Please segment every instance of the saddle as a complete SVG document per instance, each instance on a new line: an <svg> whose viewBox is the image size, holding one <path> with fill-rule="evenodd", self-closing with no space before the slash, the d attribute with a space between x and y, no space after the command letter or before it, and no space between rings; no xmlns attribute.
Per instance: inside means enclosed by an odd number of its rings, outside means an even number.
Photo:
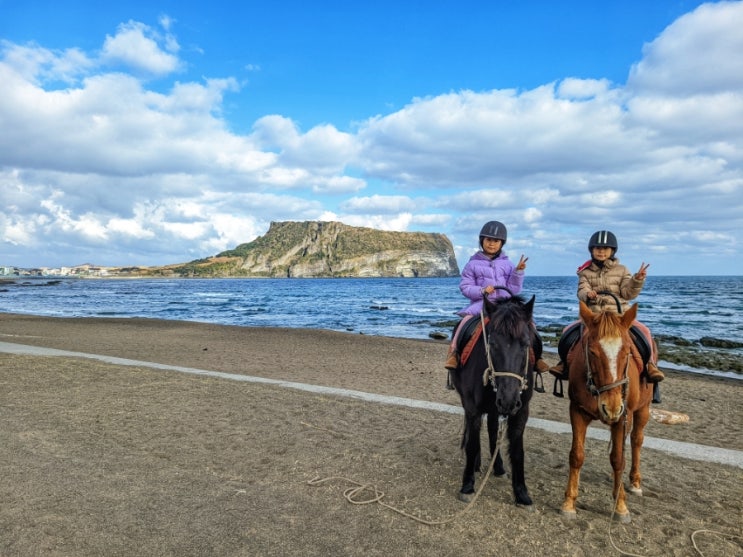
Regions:
<svg viewBox="0 0 743 557"><path fill-rule="evenodd" d="M652 340L645 337L642 331L633 324L630 328L630 335L634 344L633 356L636 358L639 356L642 372L647 374L647 365L650 360L651 354L651 344ZM558 343L558 353L567 370L569 365L568 354L572 347L580 338L582 334L582 323L577 322L564 331ZM560 398L564 397L563 392L562 379L555 379L553 387L553 395ZM653 403L661 403L660 387L658 383L653 383Z"/></svg>
<svg viewBox="0 0 743 557"><path fill-rule="evenodd" d="M558 353L563 363L568 361L567 356L570 349L580 338L582 333L582 324L578 322L569 327L562 335L558 344ZM651 357L651 340L645 337L642 331L637 326L633 325L630 328L630 335L638 351L642 361L644 370Z"/></svg>
<svg viewBox="0 0 743 557"><path fill-rule="evenodd" d="M471 318L465 325L463 330L459 333L459 337L457 343L457 349L459 355L460 366L464 366L471 354L482 333L483 324L481 318ZM529 362L532 366L535 362L535 357L533 349L529 349ZM489 318L485 317L485 325L489 324Z"/></svg>

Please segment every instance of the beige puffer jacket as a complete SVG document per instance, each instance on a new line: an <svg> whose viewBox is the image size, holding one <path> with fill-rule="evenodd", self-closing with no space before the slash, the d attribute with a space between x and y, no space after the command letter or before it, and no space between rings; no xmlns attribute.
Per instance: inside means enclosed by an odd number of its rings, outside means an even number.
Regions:
<svg viewBox="0 0 743 557"><path fill-rule="evenodd" d="M579 281L577 293L578 299L584 301L595 313L604 310L617 312L616 301L609 295L599 295L595 300L589 300L587 294L592 291L600 292L607 291L612 293L619 297L623 312L629 308L629 301L635 299L641 292L645 281L635 279L628 269L616 259L605 260L603 268L592 262L587 266L583 266L578 270Z"/></svg>

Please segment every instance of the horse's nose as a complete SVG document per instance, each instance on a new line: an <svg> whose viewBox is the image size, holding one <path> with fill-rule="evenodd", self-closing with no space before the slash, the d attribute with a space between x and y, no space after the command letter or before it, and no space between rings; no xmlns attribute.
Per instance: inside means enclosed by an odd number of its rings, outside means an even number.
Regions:
<svg viewBox="0 0 743 557"><path fill-rule="evenodd" d="M611 424L615 423L621 418L624 413L624 403L621 403L617 408L613 408L612 405L608 405L604 403L600 403L600 411L603 416L606 423Z"/></svg>
<svg viewBox="0 0 743 557"><path fill-rule="evenodd" d="M516 397L513 399L508 400L504 397L497 396L496 401L496 409L500 415L514 415L520 410L522 405L520 397Z"/></svg>

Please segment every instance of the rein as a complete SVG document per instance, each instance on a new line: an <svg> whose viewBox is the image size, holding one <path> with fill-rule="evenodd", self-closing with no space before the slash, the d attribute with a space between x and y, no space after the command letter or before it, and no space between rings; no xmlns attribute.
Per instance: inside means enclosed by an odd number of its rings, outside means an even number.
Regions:
<svg viewBox="0 0 743 557"><path fill-rule="evenodd" d="M493 385L493 390L498 391L495 382L495 377L512 377L518 379L521 384L521 389L522 393L526 389L527 383L526 379L528 374L529 357L528 346L525 351L525 363L523 375L507 371L496 371L493 364L490 349L490 345L486 328L484 308L480 313L482 329L483 340L485 344L486 354L488 365L483 374L483 386L486 386L489 382Z"/></svg>

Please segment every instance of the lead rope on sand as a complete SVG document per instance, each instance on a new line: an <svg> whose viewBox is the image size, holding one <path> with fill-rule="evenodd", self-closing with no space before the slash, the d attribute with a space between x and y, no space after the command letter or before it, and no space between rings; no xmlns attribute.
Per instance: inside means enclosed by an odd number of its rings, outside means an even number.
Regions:
<svg viewBox="0 0 743 557"><path fill-rule="evenodd" d="M702 551L698 548L696 543L695 536L700 533L711 534L721 537L726 540L732 539L736 539L743 540L743 536L734 535L712 530L706 529L700 529L693 532L691 536L691 540L694 548L699 555L703 557Z"/></svg>
<svg viewBox="0 0 743 557"><path fill-rule="evenodd" d="M645 556L624 551L615 544L612 534L612 527L618 504L619 498L619 493L617 493L609 520L608 536L611 546L622 555L629 557L645 557ZM626 405L623 420L622 458L621 482L622 481L626 464L626 459L624 453L626 447L627 427ZM612 446L612 441L610 437L608 447L608 451L611 452Z"/></svg>
<svg viewBox="0 0 743 557"><path fill-rule="evenodd" d="M452 522L470 510L481 494L492 472L495 460L499 452L506 429L504 425L507 420L503 417L499 417L498 430L496 444L489 466L480 486L464 509L445 519L435 520L428 520L412 514L386 503L382 499L386 495L372 484L363 484L351 479L340 476L333 476L325 478L317 477L307 482L308 485L315 486L335 480L342 480L357 486L344 490L343 495L350 504L361 505L376 503L390 510L417 522L427 525L440 525ZM358 501L353 497L367 490L372 491L373 495L370 499Z"/></svg>
<svg viewBox="0 0 743 557"><path fill-rule="evenodd" d="M692 544L696 552L702 557L704 557L703 553L696 544L695 536L702 533L715 535L721 537L726 540L733 539L743 539L743 536L732 535L717 531L705 529L695 530L691 535ZM645 556L624 551L615 544L612 534L612 526L618 503L618 494L614 501L612 513L609 519L609 541L613 548L622 555L630 557L645 557ZM626 443L627 429L626 415L625 414L623 438L623 443ZM622 476L623 476L626 460L623 459ZM611 451L611 439L608 447ZM623 445L623 453L625 447Z"/></svg>

